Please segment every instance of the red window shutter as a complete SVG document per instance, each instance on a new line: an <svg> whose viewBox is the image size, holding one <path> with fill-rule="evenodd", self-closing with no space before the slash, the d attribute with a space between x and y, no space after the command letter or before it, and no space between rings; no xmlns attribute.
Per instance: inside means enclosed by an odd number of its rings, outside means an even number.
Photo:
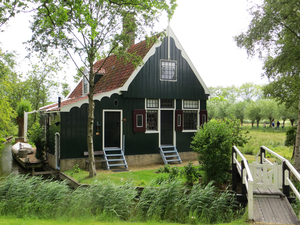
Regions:
<svg viewBox="0 0 300 225"><path fill-rule="evenodd" d="M201 126L205 123L207 123L207 110L200 110L200 126Z"/></svg>
<svg viewBox="0 0 300 225"><path fill-rule="evenodd" d="M183 129L183 110L175 110L175 130L178 131L182 131Z"/></svg>
<svg viewBox="0 0 300 225"><path fill-rule="evenodd" d="M133 112L133 132L145 132L146 130L146 110L142 109L134 109Z"/></svg>

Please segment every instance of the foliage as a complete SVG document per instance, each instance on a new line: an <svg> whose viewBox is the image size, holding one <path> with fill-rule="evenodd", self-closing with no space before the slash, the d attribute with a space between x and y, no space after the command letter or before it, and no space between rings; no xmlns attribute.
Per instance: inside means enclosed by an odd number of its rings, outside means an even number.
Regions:
<svg viewBox="0 0 300 225"><path fill-rule="evenodd" d="M13 87L13 83L10 81L11 77L17 76L15 75L14 69L16 64L15 60L14 53L5 52L4 53L0 47L0 116L0 138L3 137L8 136L13 134L13 131L15 126L12 122L12 120L16 115L14 109L10 100L10 93L14 91ZM1 9L0 11L0 16L1 14Z"/></svg>
<svg viewBox="0 0 300 225"><path fill-rule="evenodd" d="M242 126L243 124L243 122L245 118L246 102L247 101L241 101L236 103L232 105L231 104L230 111L234 117L238 119L239 120L240 120Z"/></svg>
<svg viewBox="0 0 300 225"><path fill-rule="evenodd" d="M223 120L212 120L207 123L201 128L197 131L195 135L192 139L191 146L194 151L198 153L199 163L203 166L202 168L205 172L205 182L207 183L212 180L216 181L218 183L222 183L227 180L228 176L228 170L230 166L231 150L232 145L242 146L248 142L247 133L250 131L245 131L244 127L241 127L238 120L231 120L226 118Z"/></svg>
<svg viewBox="0 0 300 225"><path fill-rule="evenodd" d="M101 70L106 60L94 71L94 64L100 52L105 54L105 59L115 53L119 60L132 63L135 68L143 61L135 52L130 54L127 50L131 43L130 39L140 38L147 33L147 28L153 28L154 25L161 13L166 12L169 18L171 18L177 5L175 0L171 0L169 5L164 1L157 0L149 2L144 0L130 1L113 1L109 0L97 1L80 1L70 2L56 0L48 2L43 2L35 1L38 5L31 28L34 33L29 43L31 45L30 50L38 52L46 56L50 50L56 49L60 49L60 56L72 58L79 70L78 62L75 61L74 56L79 56L84 66L88 70L88 74L80 73L87 79L89 86L88 103L89 101L88 113L87 146L89 153L89 159L90 163L89 168L91 178L96 176L95 162L93 156L93 140L92 135L94 127L93 125L94 117L94 78L96 73ZM154 39L156 33L151 33ZM121 19L124 19L124 26Z"/></svg>
<svg viewBox="0 0 300 225"><path fill-rule="evenodd" d="M266 117L269 121L270 127L271 127L272 121L273 121L280 116L278 114L278 109L277 102L272 99L265 99L267 100L262 100L261 99L260 104L262 104L263 108L262 114L265 119Z"/></svg>
<svg viewBox="0 0 300 225"><path fill-rule="evenodd" d="M1 29L3 25L7 23L9 19L13 17L17 14L23 11L27 8L27 1L19 0L14 0L12 1L1 1L0 14L0 32L2 31Z"/></svg>
<svg viewBox="0 0 300 225"><path fill-rule="evenodd" d="M272 95L280 102L286 104L287 108L293 107L299 109L300 105L300 93L297 85L299 82L299 65L300 60L299 56L300 50L300 37L298 33L300 26L299 10L300 8L298 0L281 0L277 1L269 0L264 0L262 3L253 7L250 12L252 17L248 30L235 38L238 46L247 50L248 54L252 56L258 54L264 61L264 65L265 75L271 80L275 80L272 84L265 88L265 92ZM300 123L299 123L296 140L295 150L295 158L294 165L297 170L300 171L300 154L299 150L300 142ZM300 115L300 109L297 114Z"/></svg>
<svg viewBox="0 0 300 225"><path fill-rule="evenodd" d="M22 100L22 101L18 103L16 110L17 114L18 117L23 118L24 116L24 111L26 112L30 112L32 110L31 107L31 103L27 100Z"/></svg>
<svg viewBox="0 0 300 225"><path fill-rule="evenodd" d="M291 126L291 128L290 126L286 132L286 138L285 145L288 146L294 146L296 141L296 137L297 127L293 126Z"/></svg>
<svg viewBox="0 0 300 225"><path fill-rule="evenodd" d="M193 163L189 162L187 166L184 166L184 171L183 169L182 173L185 178L186 182L187 185L192 186L194 183L195 182L199 180L200 175L195 167L192 166Z"/></svg>
<svg viewBox="0 0 300 225"><path fill-rule="evenodd" d="M44 139L43 129L37 121L28 132L28 136L31 142L33 142L36 147L36 152L35 156L38 160L42 160L46 159L44 158L46 142L45 137Z"/></svg>
<svg viewBox="0 0 300 225"><path fill-rule="evenodd" d="M262 118L263 107L261 103L261 101L255 101L257 102L252 102L247 105L245 115L246 113L246 117L250 119L253 127L254 122L257 121L257 127L259 127L259 122Z"/></svg>

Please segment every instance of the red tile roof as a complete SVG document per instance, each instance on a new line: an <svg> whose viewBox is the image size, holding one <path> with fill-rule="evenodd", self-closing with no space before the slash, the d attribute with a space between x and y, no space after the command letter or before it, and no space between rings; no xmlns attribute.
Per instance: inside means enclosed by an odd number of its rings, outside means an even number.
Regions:
<svg viewBox="0 0 300 225"><path fill-rule="evenodd" d="M111 91L119 88L123 86L135 70L134 66L132 62L126 62L122 58L118 59L116 55L112 55L95 63L94 68L94 72L102 67L97 74L103 74L99 81L95 85L95 95ZM132 46L126 51L130 53L135 53L143 59L149 51L154 44L154 42L150 43L150 44L145 41L139 43ZM61 102L61 107L80 101L88 97L86 96L82 96L82 80L69 96L69 98ZM58 103L56 103L40 108L40 110L53 111L59 111Z"/></svg>

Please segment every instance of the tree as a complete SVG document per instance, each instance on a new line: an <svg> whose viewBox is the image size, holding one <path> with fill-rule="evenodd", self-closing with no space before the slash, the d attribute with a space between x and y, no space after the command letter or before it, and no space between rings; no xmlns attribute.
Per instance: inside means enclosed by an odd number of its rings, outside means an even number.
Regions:
<svg viewBox="0 0 300 225"><path fill-rule="evenodd" d="M239 101L241 102L238 102L230 106L230 111L235 118L239 120L240 120L241 125L242 127L245 116L246 104L248 104L244 101Z"/></svg>
<svg viewBox="0 0 300 225"><path fill-rule="evenodd" d="M245 115L246 113L246 117L250 119L253 127L254 122L256 121L257 123L257 127L259 127L259 123L262 117L262 112L263 108L261 106L260 101L254 101L256 102L252 102L247 105Z"/></svg>
<svg viewBox="0 0 300 225"><path fill-rule="evenodd" d="M265 100L261 100L261 104L263 105L263 109L262 113L263 117L264 118L268 119L270 124L270 128L272 125L272 121L274 121L277 117L278 119L278 107L277 102L271 99L267 99Z"/></svg>
<svg viewBox="0 0 300 225"><path fill-rule="evenodd" d="M88 80L89 86L88 100L87 143L89 155L89 176L94 177L96 173L93 144L94 104L93 98L94 94L94 78L96 73L101 70L106 60L94 71L94 64L99 51L106 54L105 58L115 53L120 60L129 61L136 66L140 64L141 58L134 53L131 54L125 50L131 43L132 39L139 38L147 33L145 28L151 28L157 20L162 12L167 12L169 18L171 18L177 5L175 0L170 0L169 6L165 1L155 0L151 1L143 0L108 0L84 1L54 0L52 1L36 1L38 5L31 28L33 32L32 39L28 42L32 45L31 50L40 52L46 54L52 49L59 49L62 56L69 55L79 70L79 68L73 56L75 54L80 57L83 64L88 71L88 76L81 71L82 75ZM152 36L157 33L152 33Z"/></svg>
<svg viewBox="0 0 300 225"><path fill-rule="evenodd" d="M299 1L295 0L280 0L276 1L272 0L264 0L263 4L254 6L251 10L252 19L247 31L235 37L238 46L247 50L249 57L258 54L260 58L264 59L264 64L265 76L275 81L275 85L280 83L281 81L282 87L276 86L277 90L273 88L277 93L278 98L285 102L289 100L284 96L288 95L280 95L280 90L290 89L294 96L298 96L298 115L300 115L300 88L294 89L292 84L297 84L300 75L299 71L300 59L300 37L299 33L300 25L300 19L299 12L300 8ZM300 120L298 120L298 125L295 152L295 158L294 165L297 170L300 171Z"/></svg>
<svg viewBox="0 0 300 225"><path fill-rule="evenodd" d="M209 113L208 114L208 120L211 120L213 118L218 118L218 116L219 108L220 104L224 104L221 102L228 101L222 96L216 96L218 97L213 97L208 100L207 103L207 109Z"/></svg>
<svg viewBox="0 0 300 225"><path fill-rule="evenodd" d="M8 0L4 1L1 1L1 4L4 4L0 6L0 32L2 26L7 23L8 20L27 8L27 1L17 0Z"/></svg>
<svg viewBox="0 0 300 225"><path fill-rule="evenodd" d="M242 146L247 143L249 139L247 136L248 131L243 129L240 125L239 120L231 120L226 118L223 120L212 120L204 124L202 128L197 131L195 135L192 139L191 146L194 151L198 153L199 163L204 167L202 167L205 173L205 179L207 183L212 180L216 181L218 183L222 183L227 180L228 176L228 171L230 167L231 151L231 147L234 145L238 146Z"/></svg>
<svg viewBox="0 0 300 225"><path fill-rule="evenodd" d="M243 101L245 101L250 102L251 100L254 101L261 98L262 94L261 86L251 83L243 83L239 88L239 93L240 91L239 97L241 97Z"/></svg>
<svg viewBox="0 0 300 225"><path fill-rule="evenodd" d="M31 103L27 100L22 100L22 101L18 103L16 110L17 114L17 121L19 129L18 136L19 137L24 137L24 111L26 112L30 112L31 110Z"/></svg>
<svg viewBox="0 0 300 225"><path fill-rule="evenodd" d="M13 90L12 86L14 84L10 82L10 77L12 77L16 75L14 71L15 66L16 64L14 56L14 53L4 52L0 48L0 116L0 138L12 133L12 129L14 126L11 121L16 116L15 111L12 106L9 96Z"/></svg>

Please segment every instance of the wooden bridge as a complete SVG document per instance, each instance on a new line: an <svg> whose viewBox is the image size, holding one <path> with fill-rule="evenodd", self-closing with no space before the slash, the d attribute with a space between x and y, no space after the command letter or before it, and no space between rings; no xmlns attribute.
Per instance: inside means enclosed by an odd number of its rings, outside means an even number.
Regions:
<svg viewBox="0 0 300 225"><path fill-rule="evenodd" d="M300 195L290 178L291 174L298 183L300 180L300 175L288 160L264 146L261 147L260 150L256 156L256 161L249 165L245 158L235 145L232 149L232 187L239 197L246 200L248 204L248 218L256 222L271 224L300 224L300 223L290 204L296 197L300 200ZM274 164L265 158L266 152L274 156L277 160Z"/></svg>

